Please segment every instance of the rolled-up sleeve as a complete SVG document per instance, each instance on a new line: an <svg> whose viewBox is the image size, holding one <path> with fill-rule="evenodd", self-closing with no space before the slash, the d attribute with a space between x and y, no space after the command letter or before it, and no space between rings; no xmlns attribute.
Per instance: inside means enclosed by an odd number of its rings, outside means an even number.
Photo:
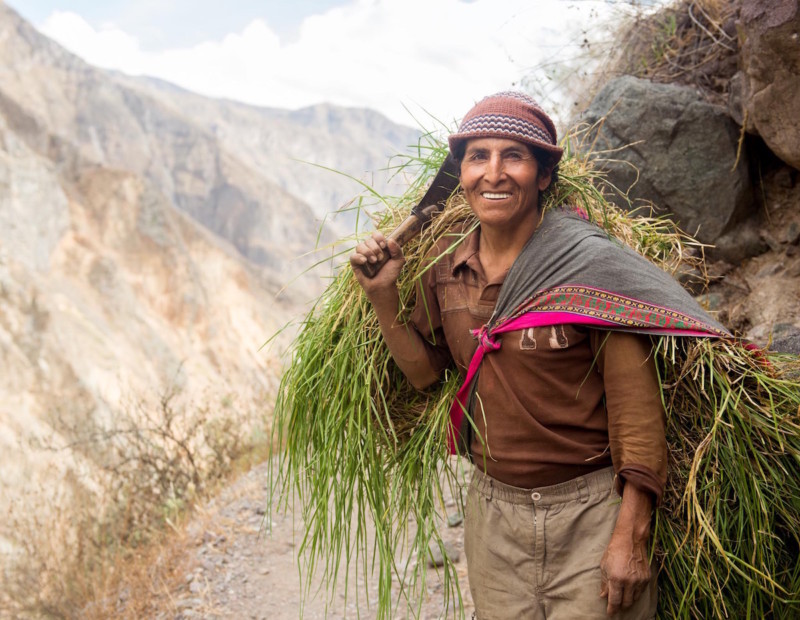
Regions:
<svg viewBox="0 0 800 620"><path fill-rule="evenodd" d="M597 355L598 370L603 375L608 423L610 449L620 492L624 484L632 484L653 494L657 504L661 501L666 483L667 469L667 447L665 435L665 414L653 352L652 342L648 336L622 332L603 332L598 330L593 333L593 346Z"/></svg>

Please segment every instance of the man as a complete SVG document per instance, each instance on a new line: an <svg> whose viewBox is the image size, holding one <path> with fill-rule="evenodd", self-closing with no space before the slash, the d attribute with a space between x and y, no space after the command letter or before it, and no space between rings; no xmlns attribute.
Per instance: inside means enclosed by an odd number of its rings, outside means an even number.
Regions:
<svg viewBox="0 0 800 620"><path fill-rule="evenodd" d="M663 405L649 338L629 329L648 331L651 314L663 323L662 308L640 301L657 299L665 287L680 298L669 278L640 257L612 243L596 227L567 212L541 210L540 197L554 179L561 154L552 120L524 93L504 92L483 99L469 111L457 132L449 137L450 149L459 166L461 188L480 225L471 234L442 237L429 258L436 263L421 279L417 306L408 325L397 322L399 302L396 281L404 262L399 246L378 232L357 247L350 260L357 278L373 306L392 356L413 385L421 390L437 381L442 370L453 361L467 381L461 397L469 391L469 422L460 425L461 409L454 407L454 424L474 430L467 446L475 467L467 498L465 540L470 586L478 618L649 618L656 614L656 584L647 558L652 509L659 500L667 477ZM613 290L617 263L624 263L621 280L634 279L633 296L615 304L613 316L586 310ZM690 316L680 315L679 330L703 329L700 308ZM373 279L365 276L359 267L381 260L386 252L391 258ZM564 302L565 285L596 282L606 287L577 288ZM651 280L637 281L641 268ZM542 296L542 291L559 293L560 297ZM646 307L646 318L633 317Z"/></svg>

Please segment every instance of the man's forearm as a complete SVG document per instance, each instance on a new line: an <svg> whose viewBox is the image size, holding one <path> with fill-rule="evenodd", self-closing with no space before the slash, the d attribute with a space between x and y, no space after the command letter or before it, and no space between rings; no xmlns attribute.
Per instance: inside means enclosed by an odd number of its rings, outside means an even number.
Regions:
<svg viewBox="0 0 800 620"><path fill-rule="evenodd" d="M646 543L649 539L653 505L653 498L651 494L633 484L627 484L623 489L622 501L615 531L630 537L632 541Z"/></svg>
<svg viewBox="0 0 800 620"><path fill-rule="evenodd" d="M376 231L357 246L349 259L357 281L375 310L383 337L395 362L416 389L423 389L436 381L438 375L427 353L427 344L416 330L397 321L399 306L399 296L396 282L404 264L403 252L397 242L386 238L380 231ZM387 252L390 258L377 272L369 276L363 271L366 264L376 265L385 260Z"/></svg>
<svg viewBox="0 0 800 620"><path fill-rule="evenodd" d="M432 365L426 350L426 343L419 333L411 327L398 321L399 297L396 288L382 291L380 295L373 295L370 300L376 313L381 331L391 354L395 362L411 383L418 389L423 389L438 380L438 374Z"/></svg>
<svg viewBox="0 0 800 620"><path fill-rule="evenodd" d="M605 335L598 357L598 367L603 376L607 407L609 440L612 460L621 479L635 481L639 489L648 489L658 501L666 484L667 461L667 446L665 436L665 416L658 377L650 340L646 336L616 332ZM595 330L593 342L597 342L600 334Z"/></svg>

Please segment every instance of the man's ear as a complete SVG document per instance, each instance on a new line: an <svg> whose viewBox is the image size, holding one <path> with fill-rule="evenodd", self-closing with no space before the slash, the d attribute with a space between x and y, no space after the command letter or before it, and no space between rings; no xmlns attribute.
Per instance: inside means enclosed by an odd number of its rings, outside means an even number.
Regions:
<svg viewBox="0 0 800 620"><path fill-rule="evenodd" d="M553 166L547 168L543 168L540 172L538 180L538 187L540 192L545 191L550 185L552 180L552 176Z"/></svg>

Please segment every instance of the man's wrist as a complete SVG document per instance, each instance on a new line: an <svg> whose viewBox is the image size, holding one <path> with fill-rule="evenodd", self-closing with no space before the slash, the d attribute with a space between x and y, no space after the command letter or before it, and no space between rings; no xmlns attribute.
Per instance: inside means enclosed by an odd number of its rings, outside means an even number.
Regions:
<svg viewBox="0 0 800 620"><path fill-rule="evenodd" d="M634 484L627 483L623 489L622 502L614 534L628 536L635 542L645 542L649 539L653 507L653 498L651 493L638 487Z"/></svg>
<svg viewBox="0 0 800 620"><path fill-rule="evenodd" d="M395 282L389 285L368 291L365 288L365 293L369 301L377 313L384 312L390 312L397 314L399 307L399 294Z"/></svg>

